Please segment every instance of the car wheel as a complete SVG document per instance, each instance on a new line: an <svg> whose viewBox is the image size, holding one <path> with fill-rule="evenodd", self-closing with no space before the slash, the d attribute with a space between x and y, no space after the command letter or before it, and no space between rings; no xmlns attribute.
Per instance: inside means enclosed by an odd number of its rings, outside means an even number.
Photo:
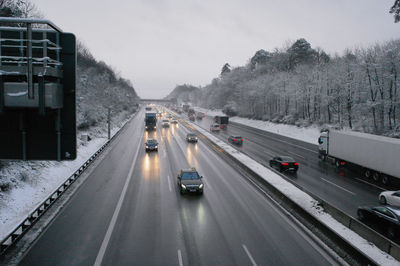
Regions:
<svg viewBox="0 0 400 266"><path fill-rule="evenodd" d="M279 166L278 170L280 171L278 172L282 172L283 168L282 170L282 166Z"/></svg>
<svg viewBox="0 0 400 266"><path fill-rule="evenodd" d="M384 205L388 204L387 203L387 201L385 197L383 196L381 196L379 200L380 203Z"/></svg>
<svg viewBox="0 0 400 266"><path fill-rule="evenodd" d="M271 168L273 168L273 164L270 162L269 164Z"/></svg>
<svg viewBox="0 0 400 266"><path fill-rule="evenodd" d="M396 236L396 231L393 227L389 227L387 230L387 235L389 239L394 239Z"/></svg>
<svg viewBox="0 0 400 266"><path fill-rule="evenodd" d="M184 192L182 188L180 188L180 194L184 194Z"/></svg>
<svg viewBox="0 0 400 266"><path fill-rule="evenodd" d="M203 195L203 191L197 193L200 195Z"/></svg>
<svg viewBox="0 0 400 266"><path fill-rule="evenodd" d="M360 210L359 211L358 209L357 214L360 220L364 220L365 218L364 212Z"/></svg>

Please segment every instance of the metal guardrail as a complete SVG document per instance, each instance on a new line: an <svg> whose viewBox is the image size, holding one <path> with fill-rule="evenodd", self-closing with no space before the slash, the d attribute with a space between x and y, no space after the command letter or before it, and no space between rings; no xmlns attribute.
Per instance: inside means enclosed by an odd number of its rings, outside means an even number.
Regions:
<svg viewBox="0 0 400 266"><path fill-rule="evenodd" d="M87 160L68 178L56 189L42 202L7 235L0 243L0 257L4 255L7 250L12 247L15 243L21 239L23 235L29 231L29 230L43 215L54 203L81 175L89 166L96 158L97 156L101 154L114 138L119 135L126 126L136 115L139 112L137 111L124 125L117 133L112 136L110 140L107 140L105 144L103 144L99 150L98 150Z"/></svg>
<svg viewBox="0 0 400 266"><path fill-rule="evenodd" d="M356 258L361 265L375 265L376 263L373 259L350 243L331 228L330 228L313 216L299 205L285 195L242 162L221 148L216 144L185 121L182 118L181 121L185 126L198 133L209 146L217 152L224 155L224 157L234 162L233 165L240 168L253 177L260 183L264 185L272 195L275 200L284 204L296 213L300 215L301 218L312 223L313 228L309 228L313 233L317 229L324 233L329 239L333 240L335 244L339 245L350 254ZM373 243L379 248L395 258L395 259L400 260L400 247L395 243L391 241L357 220L341 211L310 193L310 195L320 202L325 211L342 224L369 241ZM309 193L302 188L300 188L307 193Z"/></svg>

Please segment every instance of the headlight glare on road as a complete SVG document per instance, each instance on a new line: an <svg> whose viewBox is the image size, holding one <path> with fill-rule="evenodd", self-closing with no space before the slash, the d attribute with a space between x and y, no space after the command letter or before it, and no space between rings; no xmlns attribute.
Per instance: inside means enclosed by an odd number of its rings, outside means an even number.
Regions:
<svg viewBox="0 0 400 266"><path fill-rule="evenodd" d="M202 189L203 188L203 184L200 184L199 189Z"/></svg>

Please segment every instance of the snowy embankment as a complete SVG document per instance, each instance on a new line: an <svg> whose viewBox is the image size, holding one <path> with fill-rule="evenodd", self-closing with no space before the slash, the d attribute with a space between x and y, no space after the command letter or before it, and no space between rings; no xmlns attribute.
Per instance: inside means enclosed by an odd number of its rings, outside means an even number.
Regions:
<svg viewBox="0 0 400 266"><path fill-rule="evenodd" d="M327 226L333 229L336 233L340 235L350 243L360 249L364 253L375 260L380 265L400 265L400 262L381 250L371 243L364 239L354 232L343 225L322 209L319 205L318 201L289 182L288 182L280 176L234 148L230 145L222 141L207 131L195 124L185 119L185 121L221 148L240 161L289 198L301 206L313 216Z"/></svg>
<svg viewBox="0 0 400 266"><path fill-rule="evenodd" d="M317 140L320 135L320 130L317 126L303 127L298 127L293 125L279 124L266 121L258 120L253 120L245 118L237 117L230 117L230 121L242 124L247 126L274 133L313 144L317 145ZM204 112L207 116L213 116L220 115L225 116L221 110L210 110L198 107L194 107L196 111Z"/></svg>
<svg viewBox="0 0 400 266"><path fill-rule="evenodd" d="M0 170L0 175L12 183L11 187L6 191L0 191L0 241L9 233L38 205L44 200L83 164L87 160L104 144L107 142L106 134L103 129L94 128L89 132L80 132L78 135L78 147L77 158L72 161L41 161L25 162L21 161L11 162L4 168ZM113 127L111 134L115 135L119 130L129 119L123 122L121 121L116 122L117 126ZM83 134L89 134L92 138L89 142L82 141L80 137ZM94 138L93 135L100 135Z"/></svg>

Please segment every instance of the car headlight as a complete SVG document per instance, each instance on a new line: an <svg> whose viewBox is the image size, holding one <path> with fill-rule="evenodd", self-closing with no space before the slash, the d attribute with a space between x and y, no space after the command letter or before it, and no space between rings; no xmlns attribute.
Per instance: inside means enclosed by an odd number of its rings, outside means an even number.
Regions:
<svg viewBox="0 0 400 266"><path fill-rule="evenodd" d="M158 148L157 144L155 147L156 148Z"/></svg>
<svg viewBox="0 0 400 266"><path fill-rule="evenodd" d="M146 144L146 148L149 148L148 144L147 146Z"/></svg>
<svg viewBox="0 0 400 266"><path fill-rule="evenodd" d="M149 126L145 126L146 130L148 127Z"/></svg>
<svg viewBox="0 0 400 266"><path fill-rule="evenodd" d="M181 187L184 189L186 189L186 186L183 184L181 184Z"/></svg>
<svg viewBox="0 0 400 266"><path fill-rule="evenodd" d="M203 188L203 184L200 184L199 189L202 189Z"/></svg>

